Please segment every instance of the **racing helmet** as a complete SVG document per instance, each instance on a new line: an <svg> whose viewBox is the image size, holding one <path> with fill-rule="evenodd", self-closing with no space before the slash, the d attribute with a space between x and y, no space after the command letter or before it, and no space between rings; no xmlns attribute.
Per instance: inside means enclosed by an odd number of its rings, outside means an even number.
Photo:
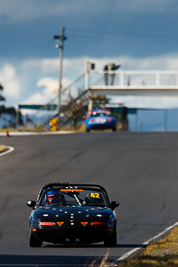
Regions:
<svg viewBox="0 0 178 267"><path fill-rule="evenodd" d="M55 203L60 203L61 199L61 193L58 191L54 190L52 191L48 191L47 193L47 197L50 204Z"/></svg>

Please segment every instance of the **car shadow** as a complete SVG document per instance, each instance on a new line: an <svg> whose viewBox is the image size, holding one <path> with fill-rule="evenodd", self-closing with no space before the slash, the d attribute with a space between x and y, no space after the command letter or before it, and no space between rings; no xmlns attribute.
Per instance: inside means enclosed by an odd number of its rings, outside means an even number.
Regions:
<svg viewBox="0 0 178 267"><path fill-rule="evenodd" d="M5 266L11 267L16 266L23 267L27 266L34 267L38 266L47 267L55 266L58 267L65 267L63 266L72 267L76 267L92 266L99 267L105 257L99 256L68 256L70 255L65 256L61 256L55 255L51 256L43 255L0 255L0 266L6 267ZM108 257L106 262L110 262L115 261L116 257Z"/></svg>
<svg viewBox="0 0 178 267"><path fill-rule="evenodd" d="M46 248L99 248L108 247L106 246L102 243L98 244L45 244L41 247ZM146 248L147 245L139 244L117 244L116 247L110 247L113 248Z"/></svg>
<svg viewBox="0 0 178 267"><path fill-rule="evenodd" d="M89 266L89 265L97 267L101 266L102 261L105 260L105 256L74 256L66 255L62 256L58 255L40 255L40 250L44 248L50 249L59 248L101 248L99 249L104 248L104 244L100 243L101 244L94 244L90 245L86 244L79 244L75 245L71 244L61 245L48 245L50 244L45 245L45 244L40 248L32 248L31 247L32 253L34 249L38 249L38 255L0 255L0 266L14 266L14 263L18 266L22 267L27 265L33 267L35 267L39 265L42 266L50 267L53 265L61 267L64 266L73 267L71 266L78 267ZM137 244L117 244L117 247L111 248L108 249L127 248L145 248L146 246L147 245ZM106 259L107 263L111 263L118 259L121 255L119 257L119 249L114 257L109 255Z"/></svg>

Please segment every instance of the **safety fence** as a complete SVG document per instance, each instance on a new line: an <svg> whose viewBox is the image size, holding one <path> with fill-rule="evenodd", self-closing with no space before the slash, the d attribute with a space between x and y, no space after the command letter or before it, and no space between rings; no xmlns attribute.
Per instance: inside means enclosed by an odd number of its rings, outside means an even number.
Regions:
<svg viewBox="0 0 178 267"><path fill-rule="evenodd" d="M90 72L86 80L86 86L87 88L91 88L94 86L112 86L123 87L127 86L134 87L139 86L137 87L143 86L141 87L152 86L159 88L157 89L164 87L178 87L178 71L116 71L111 73L108 71L102 72L104 71L90 71Z"/></svg>

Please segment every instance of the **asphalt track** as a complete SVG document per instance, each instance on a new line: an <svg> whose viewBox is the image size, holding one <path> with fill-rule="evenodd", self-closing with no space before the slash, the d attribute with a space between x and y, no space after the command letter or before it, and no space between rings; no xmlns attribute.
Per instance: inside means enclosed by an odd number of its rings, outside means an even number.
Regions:
<svg viewBox="0 0 178 267"><path fill-rule="evenodd" d="M12 136L8 138L0 136L0 144L5 144L14 147L14 151L0 158L0 266L77 266L87 266L94 260L101 261L104 255L109 254L108 261L112 262L134 248L142 247L143 243L177 221L178 201L178 133L138 133L116 132L98 132L89 134L83 133L60 135ZM28 243L29 232L28 219L31 209L26 206L27 200L36 200L39 189L45 184L51 182L96 183L103 185L107 190L111 200L118 200L121 206L117 208L118 220L118 244L116 248L105 248L102 243L89 246L70 246L45 244L43 248L29 248Z"/></svg>

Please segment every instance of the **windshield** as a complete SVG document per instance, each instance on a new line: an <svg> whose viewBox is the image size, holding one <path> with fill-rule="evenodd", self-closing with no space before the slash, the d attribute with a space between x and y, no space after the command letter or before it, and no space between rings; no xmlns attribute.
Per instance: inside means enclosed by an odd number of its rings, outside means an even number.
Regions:
<svg viewBox="0 0 178 267"><path fill-rule="evenodd" d="M39 206L89 206L96 206L103 207L107 206L107 201L104 194L101 189L85 188L60 188L56 189L51 189L46 191L43 195L39 203Z"/></svg>
<svg viewBox="0 0 178 267"><path fill-rule="evenodd" d="M105 117L111 115L108 113L94 113L89 116L91 117Z"/></svg>

